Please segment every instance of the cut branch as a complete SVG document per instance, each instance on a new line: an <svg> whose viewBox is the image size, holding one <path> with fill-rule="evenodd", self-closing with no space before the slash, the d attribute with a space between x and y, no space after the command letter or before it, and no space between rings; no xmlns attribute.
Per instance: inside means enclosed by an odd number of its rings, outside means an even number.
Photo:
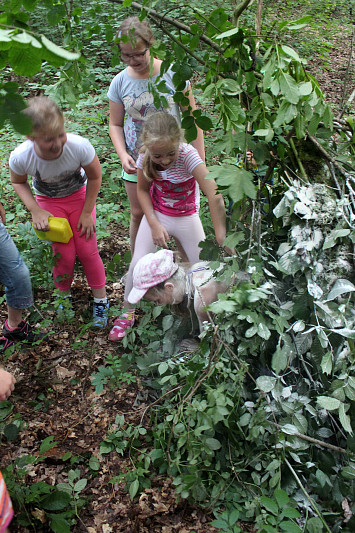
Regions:
<svg viewBox="0 0 355 533"><path fill-rule="evenodd" d="M233 14L233 22L236 26L237 25L239 17L254 1L255 0L242 0L235 8Z"/></svg>
<svg viewBox="0 0 355 533"><path fill-rule="evenodd" d="M349 76L351 67L353 52L355 40L355 26L354 24L353 29L351 43L350 47L348 63L346 73L345 72L343 91L342 102L341 104L342 106L339 117L341 118L345 111L347 107L347 104L353 101L349 99L346 103L345 98L347 86L349 80ZM350 98L352 98L355 93L355 90L354 90Z"/></svg>
<svg viewBox="0 0 355 533"><path fill-rule="evenodd" d="M165 31L162 24L165 22L171 25L180 30L188 33L194 35L189 26L186 25L177 20L157 11L152 8L144 7L139 3L133 1L130 6L138 10L144 9L147 13L148 18L153 18L155 23L160 20L159 25ZM216 50L219 53L223 54L223 49L208 37L205 34L200 35L200 40L204 42L209 46ZM110 0L114 3L118 3L123 4L125 0Z"/></svg>
<svg viewBox="0 0 355 533"><path fill-rule="evenodd" d="M319 142L316 138L308 134L308 137L311 141L317 148L326 160L330 161L334 166L342 175L344 177L347 179L349 178L349 173L336 161L334 157L331 156Z"/></svg>

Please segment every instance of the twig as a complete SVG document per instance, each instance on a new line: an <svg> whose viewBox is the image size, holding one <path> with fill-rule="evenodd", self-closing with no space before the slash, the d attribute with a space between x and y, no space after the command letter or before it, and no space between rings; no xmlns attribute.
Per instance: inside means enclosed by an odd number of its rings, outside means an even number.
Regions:
<svg viewBox="0 0 355 533"><path fill-rule="evenodd" d="M342 204L343 215L346 222L350 228L353 228L353 225L351 221L351 213L355 214L355 205L354 192L352 188L349 179L346 180L346 185L349 191L350 201L352 205L352 209L348 206L343 203ZM333 166L331 162L327 161L327 164L335 184L339 193L339 198L342 198L345 192L342 190L335 174ZM345 211L346 207L349 207L347 214Z"/></svg>
<svg viewBox="0 0 355 533"><path fill-rule="evenodd" d="M295 157L302 176L305 180L309 181L303 165L301 161L297 151L292 137L290 137L289 141L290 145Z"/></svg>
<svg viewBox="0 0 355 533"><path fill-rule="evenodd" d="M41 317L44 320L45 317L44 316L37 306L33 303L32 305L33 307L36 311Z"/></svg>
<svg viewBox="0 0 355 533"><path fill-rule="evenodd" d="M165 393L156 400L150 404L146 407L145 408L143 414L141 415L141 419L140 424L142 424L144 418L147 411L155 405L161 402L161 400L168 396L174 392L178 390L182 389L183 385L180 385L176 387L172 389L171 389ZM132 412L132 413L136 413L138 411L143 408L142 406L142 408L138 408L138 409Z"/></svg>
<svg viewBox="0 0 355 533"><path fill-rule="evenodd" d="M131 3L131 7L134 7L135 9L144 10L146 11L149 18L153 17L157 17L161 22L166 22L179 29L193 35L193 33L190 28L190 27L177 20L165 15L164 13L161 13L152 8L147 7L134 1ZM208 37L205 34L200 35L200 40L204 42L213 48L218 52L222 54L224 50ZM118 3L123 4L125 0L110 0L114 3Z"/></svg>
<svg viewBox="0 0 355 533"><path fill-rule="evenodd" d="M192 57L199 63L204 66L205 66L205 61L204 61L197 55L192 51L178 39L170 32L165 28L164 27L164 32L169 38L170 39L180 46L184 51ZM161 23L159 24L158 25L157 21L154 16L149 17L154 20L157 25L161 27Z"/></svg>
<svg viewBox="0 0 355 533"><path fill-rule="evenodd" d="M331 162L338 171L347 179L349 178L349 173L336 161L334 157L331 156L319 142L316 138L308 134L307 136L311 141L318 149L325 159L326 159Z"/></svg>
<svg viewBox="0 0 355 533"><path fill-rule="evenodd" d="M309 502L322 522L326 529L327 533L332 533L325 521L322 514L319 509L313 498L311 498L306 490L303 485L295 471L287 459L285 457L285 462L288 467L295 478L299 486Z"/></svg>
<svg viewBox="0 0 355 533"><path fill-rule="evenodd" d="M350 450L346 450L342 448L328 443L300 433L292 433L292 436L294 436L306 441L310 442L313 444L320 446L324 448L327 448L333 451L350 456L355 456L355 453ZM269 422L270 424L276 427L280 430L283 431L283 427L277 423L270 421Z"/></svg>
<svg viewBox="0 0 355 533"><path fill-rule="evenodd" d="M339 116L341 118L345 111L348 103L352 103L351 102L355 95L355 89L353 92L350 98L346 103L345 100L345 95L348 82L349 78L349 76L352 60L353 51L355 40L355 26L354 24L353 29L351 43L350 47L349 56L347 67L344 79L343 93L342 97L342 101L341 103L342 107Z"/></svg>
<svg viewBox="0 0 355 533"><path fill-rule="evenodd" d="M249 240L248 253L246 261L246 268L248 267L251 255L252 245L252 241L254 232L255 218L255 202L256 201L252 200L252 216L250 226L250 235Z"/></svg>
<svg viewBox="0 0 355 533"><path fill-rule="evenodd" d="M255 0L242 0L235 8L233 12L233 22L235 26L237 26L240 15L241 17L242 12L246 10L254 1Z"/></svg>

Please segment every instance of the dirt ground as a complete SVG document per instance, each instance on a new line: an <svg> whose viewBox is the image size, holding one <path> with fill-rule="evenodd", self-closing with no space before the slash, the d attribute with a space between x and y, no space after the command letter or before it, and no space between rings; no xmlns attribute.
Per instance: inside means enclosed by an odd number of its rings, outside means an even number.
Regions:
<svg viewBox="0 0 355 533"><path fill-rule="evenodd" d="M53 485L67 480L68 465L61 459L67 451L85 459L73 467L79 468L84 478L87 471L87 458L93 455L99 456L100 444L117 414L124 414L127 421L134 424L140 422L143 409L147 407L147 400L142 399L142 386L139 381L110 392L106 388L100 396L96 394L89 378L99 365L103 364L107 352L122 354L122 347L109 342L107 338L108 330L88 330L80 340L89 342L85 348L72 349L80 324L84 324L83 316L87 315L90 296L86 283L78 275L72 288L76 317L74 323L63 325L53 321L52 332L47 340L34 349L13 353L6 363L6 368L16 376L17 384L11 399L15 406L13 414L19 414L24 422L24 426L17 439L8 443L3 437L0 446L1 466L6 466L16 458L26 454L37 455L43 439L52 435L57 444L49 453L46 459L29 468L25 483L44 481ZM187 532L210 533L218 531L208 523L214 518L204 510L190 505L185 501L177 502L171 480L163 476L152 474L151 487L132 502L122 485L109 483L112 478L129 468L129 458L114 453L100 456L100 467L83 492L83 497L88 499L88 503L80 513L80 519L72 531L95 533L160 533ZM350 44L340 36L330 54L329 70L322 70L315 60L309 62L309 70L317 76L321 87L334 107L338 109L344 98L343 91L345 75L348 81L344 99L349 97L354 88L354 63L348 68ZM109 258L115 253L123 253L127 248L127 229L115 227L115 239L105 239L101 252L104 257ZM118 304L122 296L122 288L119 282L108 286L108 294L111 304ZM36 305L49 298L45 291L36 293ZM24 533L31 530L13 524L12 531ZM1 323L6 317L4 304L0 310ZM44 524L35 531L48 531L48 527ZM244 524L244 531L252 531L252 526Z"/></svg>

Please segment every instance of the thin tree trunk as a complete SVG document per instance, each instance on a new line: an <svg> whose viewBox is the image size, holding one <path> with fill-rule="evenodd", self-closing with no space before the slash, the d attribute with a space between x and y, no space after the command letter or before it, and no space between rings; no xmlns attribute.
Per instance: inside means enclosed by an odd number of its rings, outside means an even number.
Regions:
<svg viewBox="0 0 355 533"><path fill-rule="evenodd" d="M238 2L233 12L233 24L237 27L238 23L239 18L243 11L247 9L254 1L255 0L240 0L242 1Z"/></svg>
<svg viewBox="0 0 355 533"><path fill-rule="evenodd" d="M257 46L258 48L261 32L262 10L263 8L263 0L258 0L257 7L256 17L255 26L256 33L257 39Z"/></svg>

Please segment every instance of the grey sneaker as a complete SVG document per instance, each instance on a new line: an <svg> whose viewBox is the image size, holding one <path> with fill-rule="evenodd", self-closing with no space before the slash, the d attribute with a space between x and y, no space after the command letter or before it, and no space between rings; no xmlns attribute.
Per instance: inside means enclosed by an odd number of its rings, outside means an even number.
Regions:
<svg viewBox="0 0 355 533"><path fill-rule="evenodd" d="M101 302L100 303L94 302L93 305L93 327L98 327L103 328L107 326L108 316L109 304L108 300L106 304Z"/></svg>

